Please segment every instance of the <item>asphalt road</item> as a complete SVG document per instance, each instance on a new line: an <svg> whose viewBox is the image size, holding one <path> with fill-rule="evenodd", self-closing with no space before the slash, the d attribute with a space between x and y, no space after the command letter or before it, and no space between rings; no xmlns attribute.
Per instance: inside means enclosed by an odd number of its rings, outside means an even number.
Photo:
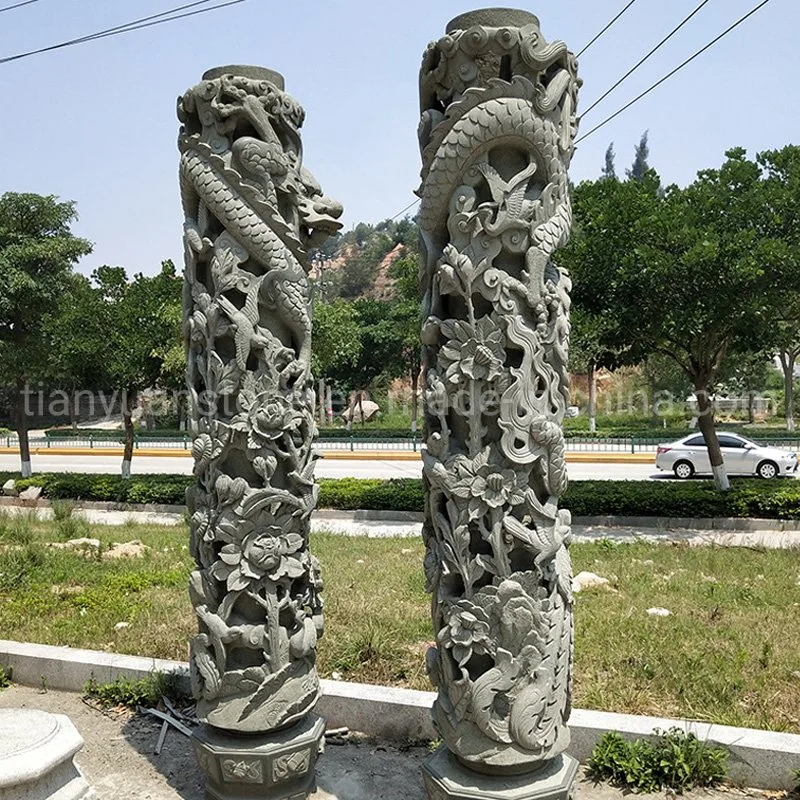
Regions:
<svg viewBox="0 0 800 800"><path fill-rule="evenodd" d="M338 478L345 477L368 478L418 477L421 473L421 461L363 460L338 460L322 458L317 464L316 472L317 478ZM116 456L33 455L32 460L34 471L51 472L115 473L120 470L121 458ZM610 464L574 463L569 466L570 477L575 480L586 479L618 479L644 480L663 477L651 464ZM192 461L190 456L149 457L133 455L132 473L191 473ZM14 471L19 469L19 458L14 455L0 455L0 471Z"/></svg>

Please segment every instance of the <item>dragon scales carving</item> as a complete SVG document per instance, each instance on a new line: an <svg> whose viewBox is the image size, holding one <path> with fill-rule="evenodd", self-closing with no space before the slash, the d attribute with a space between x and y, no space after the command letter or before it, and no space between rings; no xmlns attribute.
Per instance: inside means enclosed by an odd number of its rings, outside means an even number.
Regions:
<svg viewBox="0 0 800 800"><path fill-rule="evenodd" d="M567 745L573 636L569 513L556 505L567 484L562 423L568 401L569 277L551 259L570 234L571 216L567 174L576 128L577 62L562 42L546 43L533 14L497 9L463 15L449 24L446 36L427 46L420 74L422 179L418 220L422 238L421 282L424 290L422 340L426 379L427 450L424 454L426 573L437 643L428 653L429 673L438 690L433 719L449 751L468 767L484 773L525 773L563 752Z"/></svg>
<svg viewBox="0 0 800 800"><path fill-rule="evenodd" d="M191 674L200 719L216 727L241 732L264 732L287 726L305 715L319 697L314 650L323 625L319 563L308 551L309 517L318 495L313 476L314 398L310 371L311 317L306 252L339 228L340 205L324 196L313 176L303 167L300 137L304 111L284 90L282 76L265 69L231 67L210 71L178 100L181 193L184 212L185 275L184 326L188 352L187 377L197 485L188 494L192 552L198 567L191 575L190 592L200 629L191 646Z"/></svg>

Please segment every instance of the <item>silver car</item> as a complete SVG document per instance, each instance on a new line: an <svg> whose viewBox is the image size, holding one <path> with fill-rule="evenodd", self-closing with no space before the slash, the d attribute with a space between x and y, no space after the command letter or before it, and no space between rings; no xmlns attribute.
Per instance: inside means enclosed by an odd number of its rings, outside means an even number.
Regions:
<svg viewBox="0 0 800 800"><path fill-rule="evenodd" d="M770 478L793 474L798 468L797 454L777 447L763 446L737 434L727 433L720 433L718 437L724 464L729 475L755 475L762 478ZM659 470L672 470L677 478L689 478L696 473L712 473L711 465L703 434L695 433L678 441L658 446L655 465Z"/></svg>

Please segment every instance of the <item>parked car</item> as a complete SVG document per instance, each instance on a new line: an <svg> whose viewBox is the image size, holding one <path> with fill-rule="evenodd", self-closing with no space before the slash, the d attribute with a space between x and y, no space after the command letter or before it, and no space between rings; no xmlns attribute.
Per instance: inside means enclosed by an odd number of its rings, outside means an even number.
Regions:
<svg viewBox="0 0 800 800"><path fill-rule="evenodd" d="M762 478L770 478L793 474L798 468L797 454L781 448L760 445L738 434L720 433L718 437L724 464L729 475L755 475ZM672 470L677 478L689 478L696 473L708 473L712 472L708 452L703 435L698 432L672 443L658 445L655 465L659 470Z"/></svg>

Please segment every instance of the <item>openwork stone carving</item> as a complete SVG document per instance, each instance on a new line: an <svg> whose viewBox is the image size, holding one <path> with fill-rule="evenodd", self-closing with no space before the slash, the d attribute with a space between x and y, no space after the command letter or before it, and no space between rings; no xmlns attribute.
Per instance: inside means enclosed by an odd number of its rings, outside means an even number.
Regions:
<svg viewBox="0 0 800 800"><path fill-rule="evenodd" d="M577 63L563 42L545 42L536 18L528 12L491 9L457 17L425 52L420 77L421 113L419 137L423 163L419 222L423 244L423 356L426 372L427 451L424 455L426 574L438 647L428 651L429 673L438 690L433 719L450 753L477 772L511 774L530 772L564 751L569 741L572 617L569 513L556 507L567 485L562 422L568 402L569 277L551 259L570 234L571 216L567 175L576 127Z"/></svg>
<svg viewBox="0 0 800 800"><path fill-rule="evenodd" d="M338 229L342 206L326 197L303 163L299 131L305 112L285 91L279 74L255 67L227 67L210 71L178 100L181 193L184 212L185 273L184 318L188 354L187 375L197 486L188 493L192 552L198 567L191 575L190 592L200 629L191 646L191 675L200 718L212 726L238 732L267 732L290 725L305 715L318 699L319 683L315 668L315 645L323 630L320 565L308 550L309 517L318 495L313 478L314 397L310 369L311 321L307 250ZM233 760L223 766L243 782L260 780L261 766Z"/></svg>

